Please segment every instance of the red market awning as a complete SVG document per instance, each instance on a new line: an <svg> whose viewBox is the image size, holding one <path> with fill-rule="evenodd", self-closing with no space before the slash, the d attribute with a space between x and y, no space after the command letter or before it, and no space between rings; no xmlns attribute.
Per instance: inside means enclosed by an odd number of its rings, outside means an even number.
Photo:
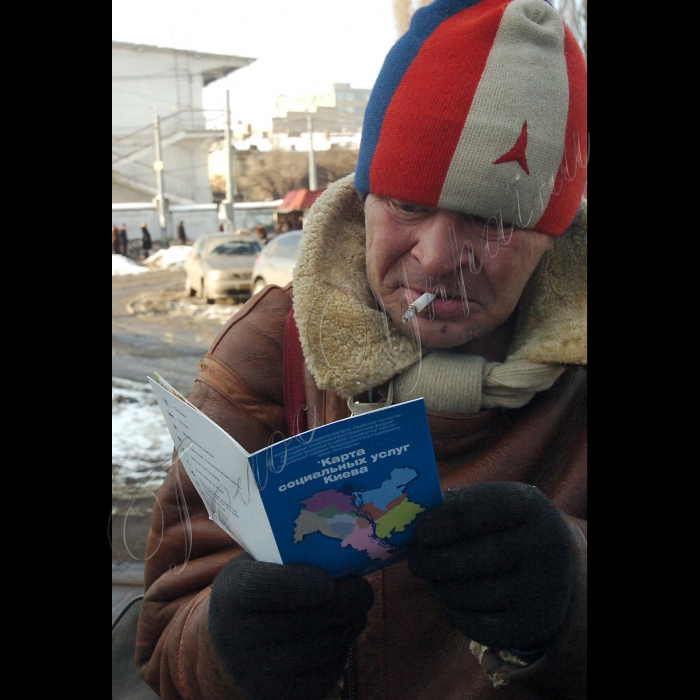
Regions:
<svg viewBox="0 0 700 700"><path fill-rule="evenodd" d="M322 189L311 191L307 189L290 190L285 196L280 206L278 207L277 212L282 213L286 213L294 211L303 211L308 210L324 190Z"/></svg>

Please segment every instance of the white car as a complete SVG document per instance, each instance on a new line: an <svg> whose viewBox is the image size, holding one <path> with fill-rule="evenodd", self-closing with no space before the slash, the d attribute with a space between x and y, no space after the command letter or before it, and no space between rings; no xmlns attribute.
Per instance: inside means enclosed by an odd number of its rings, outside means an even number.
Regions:
<svg viewBox="0 0 700 700"><path fill-rule="evenodd" d="M266 244L255 260L252 276L252 293L255 294L269 284L273 284L283 287L292 281L293 271L296 263L303 234L303 230L296 230L277 235L272 241Z"/></svg>
<svg viewBox="0 0 700 700"><path fill-rule="evenodd" d="M186 274L186 291L191 296L199 296L212 304L218 299L244 297L250 297L251 279L254 262L262 247L256 237L231 233L214 233L198 237L184 263Z"/></svg>

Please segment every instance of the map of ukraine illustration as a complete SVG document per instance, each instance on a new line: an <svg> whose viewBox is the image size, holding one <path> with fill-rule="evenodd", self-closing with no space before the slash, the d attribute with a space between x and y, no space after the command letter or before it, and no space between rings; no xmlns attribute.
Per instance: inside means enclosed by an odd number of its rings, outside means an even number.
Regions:
<svg viewBox="0 0 700 700"><path fill-rule="evenodd" d="M393 549L389 540L394 532L402 532L425 508L409 500L403 488L418 475L414 469L397 467L379 488L346 494L336 489L325 489L300 502L304 506L295 522L294 542L299 544L305 536L318 532L329 537L341 540L340 547L349 547L367 553L371 559L387 559L392 555Z"/></svg>

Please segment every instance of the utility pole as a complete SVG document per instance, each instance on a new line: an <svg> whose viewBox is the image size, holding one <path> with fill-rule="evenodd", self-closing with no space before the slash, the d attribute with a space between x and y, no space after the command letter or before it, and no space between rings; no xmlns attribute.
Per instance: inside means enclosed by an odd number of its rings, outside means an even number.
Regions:
<svg viewBox="0 0 700 700"><path fill-rule="evenodd" d="M311 114L307 113L307 125L309 133L309 190L314 191L318 189L314 150L313 149L313 122Z"/></svg>
<svg viewBox="0 0 700 700"><path fill-rule="evenodd" d="M152 165L156 173L157 187L158 193L156 199L160 229L161 229L160 236L161 242L164 247L167 247L167 223L165 213L164 186L164 179L163 174L164 164L162 159L161 146L160 121L159 117L156 113L154 117L155 147L155 155L156 159Z"/></svg>
<svg viewBox="0 0 700 700"><path fill-rule="evenodd" d="M230 231L235 230L235 222L234 203L237 190L233 175L232 140L232 136L230 106L230 95L229 90L226 90L225 123L225 146L226 172L226 199L220 204L218 218L225 222L225 228Z"/></svg>

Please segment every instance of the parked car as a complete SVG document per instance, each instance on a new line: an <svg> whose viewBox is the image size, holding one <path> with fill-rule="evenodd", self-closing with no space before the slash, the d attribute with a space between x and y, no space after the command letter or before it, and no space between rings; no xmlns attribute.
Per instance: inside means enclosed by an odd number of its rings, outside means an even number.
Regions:
<svg viewBox="0 0 700 700"><path fill-rule="evenodd" d="M200 296L209 303L213 303L218 299L242 297L250 297L251 281L254 261L261 250L261 245L255 236L230 233L214 233L198 237L184 263L186 274L186 290L190 296Z"/></svg>
<svg viewBox="0 0 700 700"><path fill-rule="evenodd" d="M292 281L293 270L296 263L303 232L302 230L296 230L277 235L273 240L265 245L255 261L252 274L252 293L255 294L269 284L275 284L282 287Z"/></svg>

